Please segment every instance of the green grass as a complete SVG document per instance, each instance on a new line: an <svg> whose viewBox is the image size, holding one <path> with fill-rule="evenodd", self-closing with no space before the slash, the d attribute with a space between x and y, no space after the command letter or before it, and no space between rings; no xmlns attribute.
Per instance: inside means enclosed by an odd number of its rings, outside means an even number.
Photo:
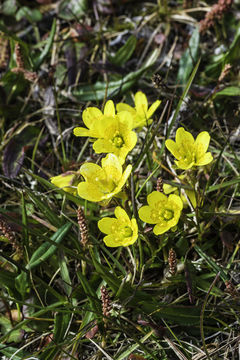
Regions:
<svg viewBox="0 0 240 360"><path fill-rule="evenodd" d="M205 13L202 3L189 1L161 2L113 1L111 5L81 0L53 1L44 5L39 2L4 0L0 6L0 75L1 196L0 217L0 356L7 360L24 360L32 357L40 360L74 359L155 360L188 359L236 359L238 355L239 329L239 235L240 231L239 120L239 50L240 28L236 17L240 6L235 2L230 10L204 34L199 34L198 25ZM146 93L150 105L159 99L162 103L153 116L153 123L139 132L137 144L125 161L134 167L125 187L125 200L114 197L108 205L90 202L56 187L50 182L50 178L68 171L77 171L83 163L91 161L99 164L102 156L93 152L91 140L73 135L73 127L83 126L82 113L89 106L103 108L106 101L123 102L133 106L133 95L140 90ZM143 223L138 216L138 209L147 203L147 195L156 189L159 177L166 183L188 192L193 185L198 204L196 208L188 205L184 208L175 232L170 230L161 235L154 235L151 225ZM195 137L202 131L210 132L211 140L209 150L215 158L212 163L187 172L176 168L173 157L165 146L165 139L174 138L178 127L183 127ZM112 248L106 246L96 223L104 216L113 216L115 207L120 205L137 219L139 230L138 240L132 246ZM83 244L77 218L78 207L84 209L88 230L88 242ZM168 258L170 249L175 249L177 265L176 273L171 275ZM11 71L20 65L15 52L16 42L20 44L24 71ZM110 308L106 315L103 308L103 286L107 289ZM219 78L226 64L232 65L228 73L220 82ZM153 74L159 74L161 78L157 86L152 83ZM34 73L38 80L28 81ZM185 173L184 180L178 178Z"/></svg>

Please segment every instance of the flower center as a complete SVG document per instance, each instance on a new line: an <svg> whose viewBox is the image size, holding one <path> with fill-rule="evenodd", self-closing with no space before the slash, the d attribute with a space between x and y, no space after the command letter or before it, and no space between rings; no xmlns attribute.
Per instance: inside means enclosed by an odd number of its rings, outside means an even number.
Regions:
<svg viewBox="0 0 240 360"><path fill-rule="evenodd" d="M167 221L171 220L173 218L174 214L172 210L165 209L163 214L163 218Z"/></svg>
<svg viewBox="0 0 240 360"><path fill-rule="evenodd" d="M120 148L123 146L124 142L123 137L118 133L113 137L112 141L115 147Z"/></svg>
<svg viewBox="0 0 240 360"><path fill-rule="evenodd" d="M133 233L132 229L128 226L124 226L121 230L121 232L124 238L129 237L131 237Z"/></svg>

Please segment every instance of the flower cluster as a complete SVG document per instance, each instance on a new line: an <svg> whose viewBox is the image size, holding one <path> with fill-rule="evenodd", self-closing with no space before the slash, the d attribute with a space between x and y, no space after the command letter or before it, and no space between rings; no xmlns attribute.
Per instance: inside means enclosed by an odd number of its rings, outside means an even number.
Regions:
<svg viewBox="0 0 240 360"><path fill-rule="evenodd" d="M135 107L120 102L115 106L112 100L107 101L102 111L95 107L88 107L83 111L82 118L85 127L76 127L73 132L75 136L88 137L93 141L93 150L98 154L103 153L107 155L101 159L101 165L89 162L82 165L78 171L70 171L51 178L52 183L65 191L89 201L96 202L105 207L113 197L124 198L123 189L132 170L132 165L125 165L125 161L129 152L134 148L137 142L137 134L134 129L139 129L151 123L153 114L160 105L160 100L155 101L149 108L146 95L139 91L134 96ZM147 205L141 206L138 212L139 217L143 222L154 225L153 230L154 235L160 235L170 230L175 230L179 220L186 199L178 192L177 188L163 184L160 191L153 191L147 197ZM176 140L166 139L166 147L176 158L175 163L179 169L187 170L193 167L205 165L212 161L212 155L207 150L209 145L210 137L207 132L200 132L195 141L191 134L180 127L176 133ZM121 206L116 206L114 213L115 217L104 217L98 221L98 227L104 235L103 241L108 247L128 246L133 244L138 238L138 227L136 219L130 219L127 213ZM195 192L191 190L184 190L194 207L196 206Z"/></svg>

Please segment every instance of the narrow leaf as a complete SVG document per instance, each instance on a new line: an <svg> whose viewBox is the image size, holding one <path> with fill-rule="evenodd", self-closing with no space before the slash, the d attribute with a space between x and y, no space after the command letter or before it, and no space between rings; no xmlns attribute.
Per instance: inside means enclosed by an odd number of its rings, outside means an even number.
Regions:
<svg viewBox="0 0 240 360"><path fill-rule="evenodd" d="M137 41L136 37L132 35L133 36L130 36L124 45L116 52L115 56L110 58L110 61L115 65L121 66L126 63L131 56L135 49L137 42Z"/></svg>
<svg viewBox="0 0 240 360"><path fill-rule="evenodd" d="M51 242L55 242L56 246L51 244L52 243L46 242L43 244L35 251L26 267L28 270L32 269L48 259L51 255L53 255L57 248L57 244L59 244L64 238L70 229L72 224L68 222L60 228L57 231L51 238Z"/></svg>

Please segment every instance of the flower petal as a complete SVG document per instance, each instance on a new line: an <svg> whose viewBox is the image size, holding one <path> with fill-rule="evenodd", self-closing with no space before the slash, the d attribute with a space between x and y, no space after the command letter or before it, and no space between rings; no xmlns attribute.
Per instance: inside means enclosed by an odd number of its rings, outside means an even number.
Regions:
<svg viewBox="0 0 240 360"><path fill-rule="evenodd" d="M176 159L179 159L181 155L180 156L179 147L174 141L170 139L168 139L165 141L165 145L167 148L173 155Z"/></svg>
<svg viewBox="0 0 240 360"><path fill-rule="evenodd" d="M201 166L209 164L211 161L212 163L213 158L212 154L209 152L208 152L196 162L196 165Z"/></svg>
<svg viewBox="0 0 240 360"><path fill-rule="evenodd" d="M198 135L195 141L195 145L201 144L201 146L203 150L203 152L206 152L208 148L210 140L210 136L208 132L204 131L199 134Z"/></svg>
<svg viewBox="0 0 240 360"><path fill-rule="evenodd" d="M90 181L90 182L94 179L100 177L98 178L102 178L105 174L103 170L99 165L92 163L84 163L80 168L79 173L84 177L86 181Z"/></svg>
<svg viewBox="0 0 240 360"><path fill-rule="evenodd" d="M176 164L179 169L186 170L190 169L191 167L195 165L194 161L190 162L182 160L178 161L175 161Z"/></svg>
<svg viewBox="0 0 240 360"><path fill-rule="evenodd" d="M122 218L125 222L130 223L130 220L125 210L123 209L119 206L118 205L115 209L114 213L116 217L116 218L122 220Z"/></svg>
<svg viewBox="0 0 240 360"><path fill-rule="evenodd" d="M156 235L160 235L164 233L170 229L171 227L171 225L167 222L162 223L164 224L156 224L153 229L153 233Z"/></svg>
<svg viewBox="0 0 240 360"><path fill-rule="evenodd" d="M114 118L115 114L115 108L114 104L112 100L108 100L105 105L104 108L104 115L111 116L113 116Z"/></svg>
<svg viewBox="0 0 240 360"><path fill-rule="evenodd" d="M97 120L103 116L102 111L95 107L89 107L85 109L82 114L82 119L85 125L90 129L94 124Z"/></svg>
<svg viewBox="0 0 240 360"><path fill-rule="evenodd" d="M152 208L149 206L142 206L138 211L139 217L142 221L147 223L150 224L156 224L156 220L155 222L152 218Z"/></svg>
<svg viewBox="0 0 240 360"><path fill-rule="evenodd" d="M103 239L104 243L109 247L115 247L122 246L122 241L118 238L116 238L116 236L112 234L111 235L105 236Z"/></svg>
<svg viewBox="0 0 240 360"><path fill-rule="evenodd" d="M115 182L116 184L119 181L122 175L122 167L120 162L117 156L111 153L106 156L106 157L102 159L101 164L102 162L102 167L104 170L108 178L108 180L111 180Z"/></svg>
<svg viewBox="0 0 240 360"><path fill-rule="evenodd" d="M131 106L127 104L123 103L119 103L116 105L117 113L123 112L121 111L126 111L131 113L133 116L136 112L135 109Z"/></svg>
<svg viewBox="0 0 240 360"><path fill-rule="evenodd" d="M78 185L77 190L78 194L80 197L89 201L97 202L101 201L106 198L105 197L104 194L100 191L98 186L94 184L86 182L80 182Z"/></svg>
<svg viewBox="0 0 240 360"><path fill-rule="evenodd" d="M126 182L132 170L132 165L128 165L123 174L122 175L121 179L120 179L118 184L115 190L117 193L120 192L120 191Z"/></svg>
<svg viewBox="0 0 240 360"><path fill-rule="evenodd" d="M161 101L158 100L154 102L150 107L147 112L147 117L148 119L151 118L151 117L159 106L160 106L161 102Z"/></svg>
<svg viewBox="0 0 240 360"><path fill-rule="evenodd" d="M134 97L135 105L137 113L143 117L145 117L147 118L148 103L146 95L142 92L140 91L136 93Z"/></svg>
<svg viewBox="0 0 240 360"><path fill-rule="evenodd" d="M98 221L98 227L102 233L109 234L113 233L112 232L112 227L117 224L117 219L108 217L105 217Z"/></svg>
<svg viewBox="0 0 240 360"><path fill-rule="evenodd" d="M181 146L183 142L184 145L185 144L194 145L194 139L191 133L185 131L183 127L182 127L177 130L175 139L178 146Z"/></svg>
<svg viewBox="0 0 240 360"><path fill-rule="evenodd" d="M160 201L163 205L164 204L166 203L168 199L167 196L162 193L157 191L154 191L147 196L147 201L150 206L155 208L156 206L158 207Z"/></svg>
<svg viewBox="0 0 240 360"><path fill-rule="evenodd" d="M111 141L107 139L99 139L95 141L93 145L93 150L97 153L114 153L115 151L115 147Z"/></svg>
<svg viewBox="0 0 240 360"><path fill-rule="evenodd" d="M120 129L122 124L126 130L127 131L131 130L133 126L133 118L130 112L126 111L119 112L117 116L120 123Z"/></svg>
<svg viewBox="0 0 240 360"><path fill-rule="evenodd" d="M178 210L182 210L183 206L182 200L181 200L180 196L174 194L170 194L172 195L169 195L168 199L168 203L170 203L171 204L172 202L172 207L176 208L177 206Z"/></svg>
<svg viewBox="0 0 240 360"><path fill-rule="evenodd" d="M93 136L91 132L91 130L81 127L77 127L73 129L73 134L76 136L90 136L94 137Z"/></svg>

